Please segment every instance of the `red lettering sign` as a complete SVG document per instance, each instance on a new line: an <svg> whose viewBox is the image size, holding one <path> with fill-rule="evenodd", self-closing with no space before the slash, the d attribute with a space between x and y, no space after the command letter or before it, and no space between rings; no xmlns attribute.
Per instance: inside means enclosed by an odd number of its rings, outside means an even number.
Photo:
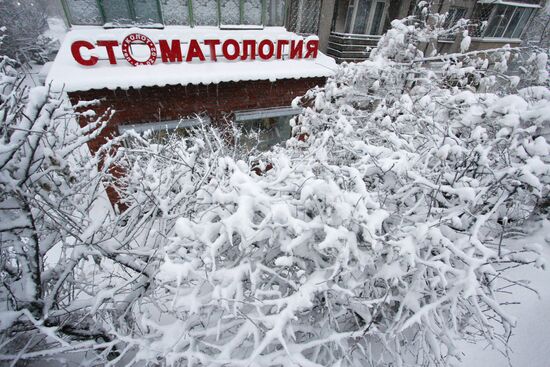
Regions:
<svg viewBox="0 0 550 367"><path fill-rule="evenodd" d="M92 56L87 60L82 57L80 50L83 47L93 51L94 47L90 42L84 41L75 41L71 46L71 52L75 61L82 65L87 66L92 66L96 64L98 60L97 56Z"/></svg>
<svg viewBox="0 0 550 367"><path fill-rule="evenodd" d="M238 60L254 60L258 58L263 60L280 59L278 60L300 59L304 58L313 59L318 56L319 39L295 39L291 40L287 39L244 40L228 39L223 41L216 39L206 39L201 43L193 38L188 42L187 53L184 58L182 50L182 41L174 39L169 42L160 38L157 45L148 37L139 33L132 33L125 37L120 45L116 40L98 40L95 46L90 42L82 40L74 41L71 46L71 53L76 62L84 66L92 66L98 63L99 58L93 55L87 58L83 57L81 53L82 48L92 51L97 47L104 47L110 64L117 64L115 49L120 46L122 54L128 63L134 66L152 65L156 62L159 52L161 57L161 61L165 63L206 61L205 50L209 56L210 61L218 62L216 46L220 48L224 59L229 61ZM144 44L149 52L149 57L143 61L136 59L131 49L134 44Z"/></svg>
<svg viewBox="0 0 550 367"><path fill-rule="evenodd" d="M177 40L172 40L170 47L166 40L160 40L159 42L162 61L166 63L169 62L182 62L182 58L181 43Z"/></svg>

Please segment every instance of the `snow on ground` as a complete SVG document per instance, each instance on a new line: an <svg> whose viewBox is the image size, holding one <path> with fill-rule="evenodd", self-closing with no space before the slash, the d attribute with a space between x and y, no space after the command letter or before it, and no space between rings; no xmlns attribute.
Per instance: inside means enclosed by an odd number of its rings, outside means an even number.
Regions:
<svg viewBox="0 0 550 367"><path fill-rule="evenodd" d="M465 355L462 366L467 367L501 367L509 365L516 367L546 367L550 365L550 269L542 270L531 267L523 267L510 271L509 275L517 279L528 279L532 281L529 285L538 290L540 299L532 292L523 288L515 288L512 295L516 299L521 300L521 304L508 306L508 311L517 318L518 323L510 340L510 346L511 350L509 354L510 361L501 353L484 343L470 344L464 343L462 347ZM543 255L548 263L550 259L550 220L546 220L536 224L538 227L534 235L523 240L542 245L543 249Z"/></svg>

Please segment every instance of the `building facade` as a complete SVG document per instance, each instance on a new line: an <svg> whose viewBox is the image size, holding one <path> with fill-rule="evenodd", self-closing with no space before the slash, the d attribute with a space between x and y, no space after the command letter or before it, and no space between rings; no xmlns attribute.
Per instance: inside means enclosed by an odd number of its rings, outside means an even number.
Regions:
<svg viewBox="0 0 550 367"><path fill-rule="evenodd" d="M95 152L112 137L129 130L139 134L147 132L160 141L169 134L186 132L188 128L203 124L221 125L231 123L242 131L240 141L242 145L266 149L289 138L291 134L290 119L301 111L293 106L292 101L314 87L324 85L327 78L336 72L337 62L365 60L367 46L375 46L380 36L389 28L391 20L413 14L417 9L415 0L90 0L60 0L70 29L64 40L45 81L54 90L66 92L71 102L81 114L78 121L82 127L109 113L109 123L99 136L89 143L90 151ZM473 49L491 48L505 44L517 45L531 18L540 6L539 0L452 0L435 4L439 13L449 13L447 21L451 24L461 18L473 19L470 29ZM438 42L439 51L450 52L457 50L460 39L446 38ZM117 190L107 186L107 192L113 204L118 202Z"/></svg>
<svg viewBox="0 0 550 367"><path fill-rule="evenodd" d="M316 35L291 33L284 27L288 8L283 0L62 0L66 20L70 27L45 81L54 89L66 92L72 104L81 112L91 110L79 117L79 123L84 126L108 111L113 111L108 127L89 145L94 152L111 137L128 130L143 133L150 130L160 137L177 130L182 131L199 124L227 124L232 122L242 129L242 143L265 149L292 136L289 120L301 110L291 106L291 102L311 88L323 84L336 68L334 60L319 52L319 39ZM247 135L256 136L256 141L248 139Z"/></svg>
<svg viewBox="0 0 550 367"><path fill-rule="evenodd" d="M340 61L360 61L367 58L368 54L365 49L376 45L379 38L390 26L392 20L415 14L418 9L417 5L421 0L290 0L292 4L288 9L287 22L289 28L297 32L309 32L318 34L320 41L320 50ZM431 2L433 11L442 14L448 14L445 26L451 26L461 18L470 19L469 34L472 38L471 49L476 50L494 48L509 44L517 47L521 42L522 35L528 28L530 21L539 9L543 7L546 0L436 0ZM457 52L460 48L460 34L456 37L447 37L438 41L438 51L445 53ZM309 9L319 9L319 11L313 11Z"/></svg>
<svg viewBox="0 0 550 367"><path fill-rule="evenodd" d="M289 119L300 110L290 108L291 101L316 85L321 85L336 69L335 61L360 61L368 57L367 46L374 46L393 20L418 12L417 0L87 0L60 0L70 28L46 81L58 89L66 91L74 104L90 99L100 101L94 108L100 113L108 109L115 110L106 134L93 143L95 149L111 135L133 128L137 130L158 129L170 130L192 126L200 120L218 124L230 121L238 122L245 131L257 130L263 133L261 148L289 138ZM533 16L545 0L436 0L431 6L436 12L448 14L447 25L451 25L462 18L470 19L469 33L472 38L471 49L487 49L509 44L518 45ZM451 53L458 50L461 38L457 36L439 40L437 44L439 51ZM85 125L92 118L84 116L80 122Z"/></svg>

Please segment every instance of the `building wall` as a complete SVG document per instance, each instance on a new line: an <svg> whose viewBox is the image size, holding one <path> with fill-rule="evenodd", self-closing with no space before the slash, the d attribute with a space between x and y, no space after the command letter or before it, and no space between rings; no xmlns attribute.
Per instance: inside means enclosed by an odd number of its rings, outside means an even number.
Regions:
<svg viewBox="0 0 550 367"><path fill-rule="evenodd" d="M475 0L436 0L431 3L433 11L443 14L449 11L452 6L466 9L465 18L471 19L473 25L469 29L472 40L470 50L483 50L502 47L508 43L513 47L519 46L521 42L519 38L510 39L504 38L484 38L476 25L488 20L493 11L491 6L487 5L483 7ZM328 55L334 57L338 62L347 61L361 61L368 57L368 53L362 52L367 46L375 47L377 42L377 36L373 36L370 40L366 42L365 37L357 38L346 36L344 40L342 37L331 35L328 42L323 42L324 34L330 33L319 31L321 44L328 44L326 51ZM389 6L384 30L389 29L391 20L401 18L414 13L417 0L387 0ZM336 32L344 32L348 3L353 0L341 0L336 2L333 13L332 30ZM441 40L436 46L439 53L455 53L460 51L460 44L463 36L459 33L454 40ZM514 3L542 4L550 2L550 0L515 0ZM426 56L432 52L433 46L429 45L424 49Z"/></svg>
<svg viewBox="0 0 550 367"><path fill-rule="evenodd" d="M308 90L318 85L324 85L327 78L305 78L303 79L286 79L273 82L267 81L246 81L204 85L182 85L158 87L145 87L140 89L116 90L105 89L73 92L69 93L70 102L74 105L80 101L101 100L100 104L92 107L86 107L82 110L93 109L99 115L103 114L109 107L116 111L107 127L100 136L89 144L91 151L96 152L109 137L118 135L118 126L142 123L175 120L193 116L198 113L206 113L211 119L213 124L222 124L230 118L233 111L277 107L287 107L295 97L304 95ZM82 116L79 122L82 126L95 119Z"/></svg>
<svg viewBox="0 0 550 367"><path fill-rule="evenodd" d="M329 38L331 30L332 23L336 0L323 0L322 3L318 34L320 41L319 48L321 52L326 53Z"/></svg>
<svg viewBox="0 0 550 367"><path fill-rule="evenodd" d="M226 123L231 117L232 111L277 107L288 107L295 97L302 96L311 88L325 84L327 78L306 78L302 79L285 79L274 82L264 81L248 81L203 85L152 87L145 87L140 89L116 90L107 89L72 92L68 93L70 101L74 105L80 101L100 100L100 104L89 107L84 107L78 112L93 109L99 117L110 107L116 111L110 120L107 126L97 138L88 143L90 149L94 154L110 137L118 135L118 126L160 121L177 120L187 117L192 117L198 113L207 113L214 124L219 125ZM106 191L112 204L119 210L125 210L115 186L107 184ZM125 174L119 166L112 166L108 169L116 177L120 177ZM95 117L80 116L79 122L81 126L87 125L90 121L94 121Z"/></svg>

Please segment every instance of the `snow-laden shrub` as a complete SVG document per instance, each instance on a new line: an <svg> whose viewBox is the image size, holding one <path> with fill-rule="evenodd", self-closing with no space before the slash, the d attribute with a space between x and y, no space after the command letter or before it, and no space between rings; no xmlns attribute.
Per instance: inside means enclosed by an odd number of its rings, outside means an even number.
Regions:
<svg viewBox="0 0 550 367"><path fill-rule="evenodd" d="M47 1L41 0L29 0L25 1L9 0L2 0L0 3L0 30L4 38L2 44L2 53L21 63L33 61L39 64L43 64L50 59L54 41L42 34L48 29Z"/></svg>
<svg viewBox="0 0 550 367"><path fill-rule="evenodd" d="M537 244L510 245L507 238L523 236L522 223L544 212L550 177L547 142L542 135L549 118L550 90L539 85L518 89L519 82L504 73L515 51L424 57L420 49L427 39L405 35L421 33L407 23L394 22L393 36L384 38L367 63L343 65L325 86L308 92L305 112L294 121L294 139L268 153L246 157L236 152L217 130L205 127L184 138L171 136L163 145L132 135L127 148L120 149L116 166L125 173L116 185L127 209L110 222L95 219L84 230L86 241L77 241L70 258L74 267L69 280L78 297L61 298L55 307L60 318L74 328L71 336L61 326L43 328L47 315L9 314L32 322L49 344L32 342L3 359L57 358L68 352L86 352L87 363L108 365L285 366L448 365L461 356L455 341L483 338L493 342L506 341L516 321L499 302L500 282L504 282L506 291L523 283L508 276L506 269L524 265L544 266ZM408 57L397 60L394 56L405 47ZM18 324L8 321L11 333Z"/></svg>
<svg viewBox="0 0 550 367"><path fill-rule="evenodd" d="M515 321L498 302L498 292L493 287L496 277L516 285L518 280L506 278L505 268L530 263L541 266L536 244L508 248L502 239L516 234L548 188L547 144L533 134L544 100L525 101L519 97L486 96L480 100L469 91L434 96L430 106L416 108L407 98L391 107L383 105L365 117L350 106L329 104L302 117L302 127L310 128L310 139L293 150L281 150L264 157L275 167L259 176L251 172L251 165L214 152L202 141L194 141L188 150L173 141L154 157L135 156L134 168L126 181L140 180L150 204L162 213L157 222L160 228L175 222L173 233L160 245L150 249L158 260L151 289L133 305L135 325L120 336L135 361L162 361L171 366L186 362L196 365L375 365L411 362L443 365L459 352L453 343L460 338L507 336ZM515 112L521 115L523 127L510 123ZM503 325L504 331L494 327L493 318ZM185 206L169 204L185 200Z"/></svg>
<svg viewBox="0 0 550 367"><path fill-rule="evenodd" d="M548 123L549 91L543 87L529 87L512 94L497 85L498 78L504 78L502 61L510 57L510 49L499 53L450 62L435 68L387 59L382 51L374 52L372 60L358 65L346 65L325 86L307 94L313 105L298 119L294 134L309 137L290 141L286 149L279 149L260 158L274 167L259 175L251 171L251 162L223 155L223 149L211 150L203 140L186 140L186 146L172 142L153 157L143 154L133 161L128 180L138 182L147 171L147 196L162 212L162 228L173 222L173 230L158 248L153 287L133 307L136 325L120 337L135 361L161 361L165 364L270 366L448 364L461 355L455 343L459 339L504 341L517 321L500 304L496 278L513 287L522 283L507 277L506 268L528 264L543 266L537 245L508 246L505 238L522 235L522 223L542 210L541 201L547 196L549 180L548 144L538 131ZM453 74L459 82L451 87L445 78ZM174 201L185 200L185 207L169 206ZM470 75L477 75L473 84Z"/></svg>
<svg viewBox="0 0 550 367"><path fill-rule="evenodd" d="M52 93L47 87L24 88L23 77L15 68L16 62L7 56L0 56L0 300L0 359L14 362L27 352L39 351L35 358L56 354L49 349L68 346L68 340L110 338L102 333L101 327L88 317L89 310L81 305L92 285L77 280L80 268L89 256L99 254L107 258L118 256L102 249L99 244L106 238L98 228L106 218L95 218L94 208L103 192L103 179L109 177L105 170L98 170L99 157L91 157L84 144L99 134L109 116L96 116L87 127L79 127L73 119L73 111L61 95ZM88 300L88 307L96 300Z"/></svg>

